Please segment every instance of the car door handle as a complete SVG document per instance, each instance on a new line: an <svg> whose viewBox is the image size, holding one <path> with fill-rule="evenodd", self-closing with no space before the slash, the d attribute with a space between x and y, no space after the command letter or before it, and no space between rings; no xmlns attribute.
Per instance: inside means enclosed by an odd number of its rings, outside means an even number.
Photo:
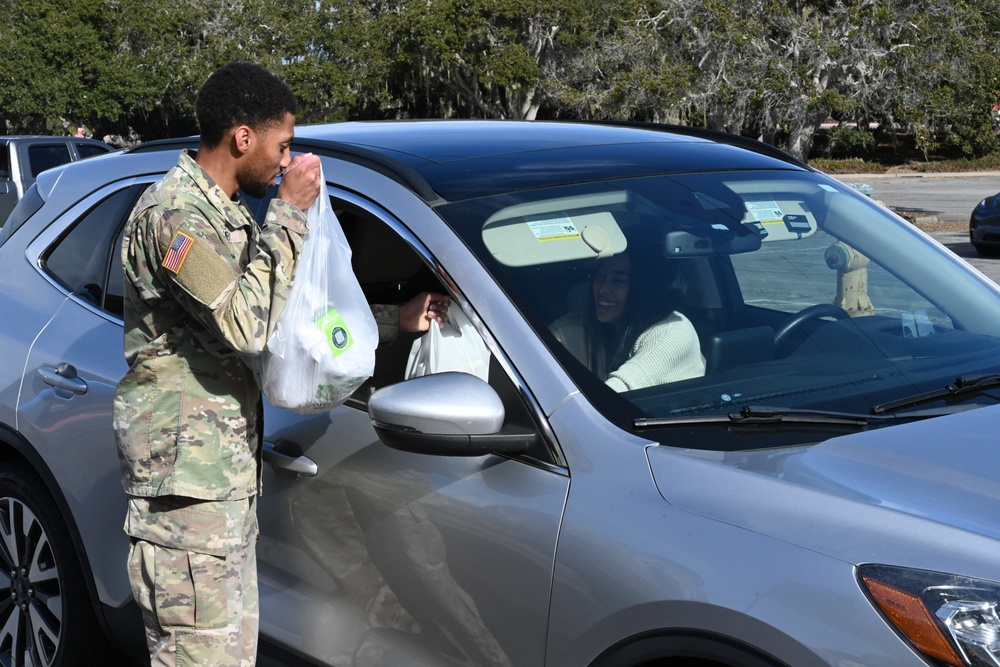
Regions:
<svg viewBox="0 0 1000 667"><path fill-rule="evenodd" d="M270 464L276 468L306 476L316 476L318 473L318 467L316 463L306 456L285 454L277 450L274 443L265 441L263 445L262 457L265 462Z"/></svg>
<svg viewBox="0 0 1000 667"><path fill-rule="evenodd" d="M59 364L56 368L51 368L42 367L38 369L37 374L45 383L58 389L61 389L77 395L84 395L88 390L88 386L86 382L78 377L76 369L73 365L64 362Z"/></svg>

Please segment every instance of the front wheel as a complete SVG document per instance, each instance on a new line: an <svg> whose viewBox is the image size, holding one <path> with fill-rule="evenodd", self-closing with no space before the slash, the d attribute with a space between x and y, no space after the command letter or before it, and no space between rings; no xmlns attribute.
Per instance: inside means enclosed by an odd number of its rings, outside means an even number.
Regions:
<svg viewBox="0 0 1000 667"><path fill-rule="evenodd" d="M68 531L55 503L37 476L25 466L17 463L0 465L0 667L69 667L95 664L101 635L80 566Z"/></svg>

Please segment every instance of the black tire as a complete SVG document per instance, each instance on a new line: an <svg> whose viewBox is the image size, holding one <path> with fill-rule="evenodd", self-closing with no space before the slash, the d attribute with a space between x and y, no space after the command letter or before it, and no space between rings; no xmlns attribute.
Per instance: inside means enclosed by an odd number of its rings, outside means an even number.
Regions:
<svg viewBox="0 0 1000 667"><path fill-rule="evenodd" d="M0 664L4 667L74 667L98 664L102 636L70 535L55 503L37 476L27 467L17 462L0 465Z"/></svg>
<svg viewBox="0 0 1000 667"><path fill-rule="evenodd" d="M978 244L973 242L972 244L976 252L981 256L985 258L994 258L1000 256L1000 250L997 246Z"/></svg>

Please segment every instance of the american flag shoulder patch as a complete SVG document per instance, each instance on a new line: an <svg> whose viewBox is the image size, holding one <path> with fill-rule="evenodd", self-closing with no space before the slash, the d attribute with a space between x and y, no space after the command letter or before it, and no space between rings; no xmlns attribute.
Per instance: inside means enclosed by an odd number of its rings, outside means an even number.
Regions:
<svg viewBox="0 0 1000 667"><path fill-rule="evenodd" d="M165 256L162 261L162 266L175 274L179 273L187 255L193 245L193 238L181 232L177 232L172 241Z"/></svg>

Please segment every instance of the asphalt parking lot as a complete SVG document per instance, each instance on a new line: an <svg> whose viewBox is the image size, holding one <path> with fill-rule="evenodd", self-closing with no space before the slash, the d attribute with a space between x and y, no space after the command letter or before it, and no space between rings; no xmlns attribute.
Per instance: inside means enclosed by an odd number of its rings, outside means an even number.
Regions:
<svg viewBox="0 0 1000 667"><path fill-rule="evenodd" d="M871 186L874 191L871 196L904 216L956 254L970 263L1000 285L1000 258L984 258L979 255L968 241L968 221L974 207L985 197L1000 191L1000 172L982 172L980 173L928 175L912 174L882 175L837 175L838 180L848 183L859 183Z"/></svg>

